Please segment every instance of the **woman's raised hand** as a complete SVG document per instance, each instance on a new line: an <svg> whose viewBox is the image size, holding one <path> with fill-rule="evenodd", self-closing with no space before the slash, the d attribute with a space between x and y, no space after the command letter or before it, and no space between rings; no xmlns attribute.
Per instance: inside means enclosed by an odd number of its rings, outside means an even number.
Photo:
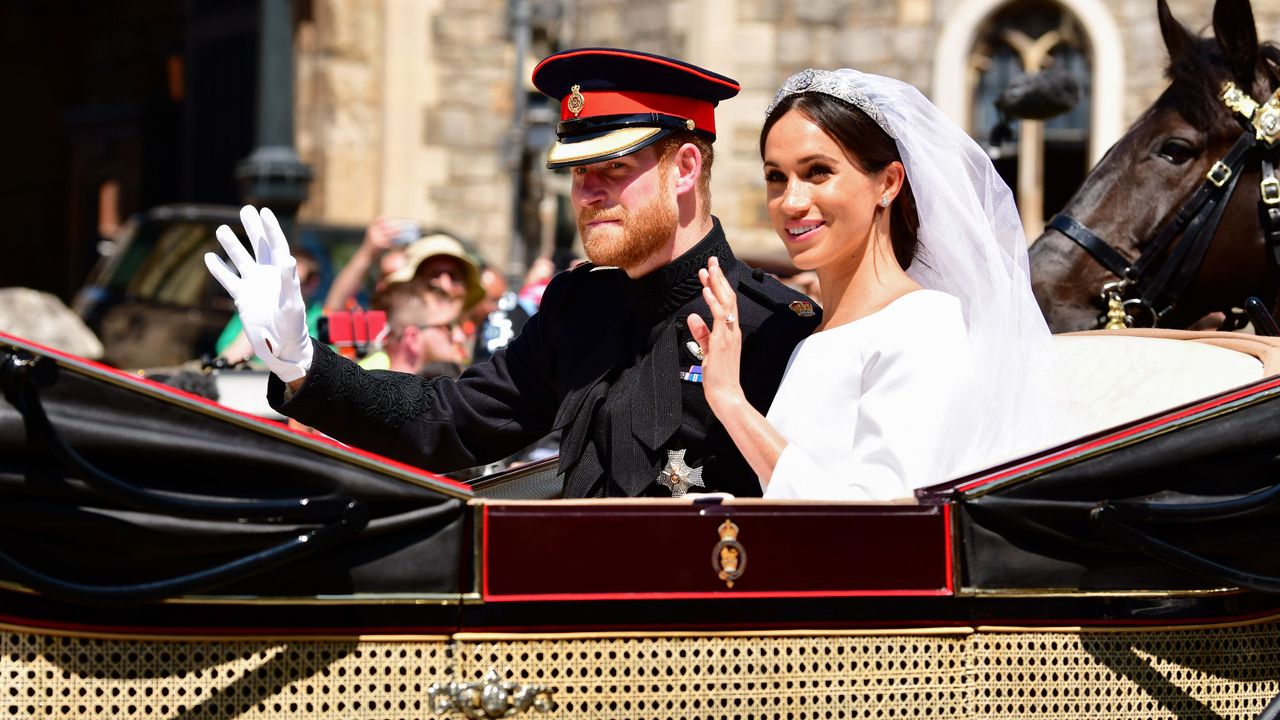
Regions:
<svg viewBox="0 0 1280 720"><path fill-rule="evenodd" d="M706 268L699 270L698 275L703 287L702 294L712 314L712 326L708 327L702 317L696 314L688 315L687 322L692 335L704 354L702 362L704 393L711 408L719 416L722 411L729 411L736 400L745 400L740 382L740 368L742 333L739 326L736 294L720 266L717 258L711 257Z"/></svg>

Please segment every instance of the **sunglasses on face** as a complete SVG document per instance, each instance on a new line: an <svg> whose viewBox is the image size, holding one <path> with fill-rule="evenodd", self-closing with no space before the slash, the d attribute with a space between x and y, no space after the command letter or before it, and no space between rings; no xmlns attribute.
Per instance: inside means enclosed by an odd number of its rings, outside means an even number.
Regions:
<svg viewBox="0 0 1280 720"><path fill-rule="evenodd" d="M462 328L461 323L457 321L447 323L425 324L416 324L411 326L424 331L435 329L442 330L450 334L457 330Z"/></svg>

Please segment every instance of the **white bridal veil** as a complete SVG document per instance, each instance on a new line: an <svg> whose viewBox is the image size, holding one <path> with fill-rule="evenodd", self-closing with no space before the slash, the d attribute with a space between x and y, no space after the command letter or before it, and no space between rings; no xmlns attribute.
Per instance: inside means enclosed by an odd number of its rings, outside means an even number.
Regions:
<svg viewBox="0 0 1280 720"><path fill-rule="evenodd" d="M809 69L787 78L769 108L769 112L787 96L802 93L819 93L838 98L864 111L896 142L915 198L919 219L919 254L907 273L922 285L959 298L971 346L967 384L958 390L945 441L954 452L956 472L977 470L1048 445L1056 433L1055 355L1049 331L1031 292L1026 240L1013 195L979 145L912 86L897 80L846 69L831 71Z"/></svg>

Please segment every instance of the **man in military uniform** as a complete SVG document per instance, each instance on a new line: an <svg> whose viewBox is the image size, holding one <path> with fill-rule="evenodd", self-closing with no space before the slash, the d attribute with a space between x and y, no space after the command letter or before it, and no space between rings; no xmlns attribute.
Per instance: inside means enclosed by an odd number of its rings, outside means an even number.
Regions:
<svg viewBox="0 0 1280 720"><path fill-rule="evenodd" d="M794 345L812 332L820 318L808 299L736 259L708 205L715 105L740 91L734 80L676 60L627 50L592 48L560 52L543 60L533 72L535 86L561 103L561 123L546 165L572 172L572 197L589 265L558 275L545 290L540 310L508 346L455 380L363 371L294 329L292 301L255 288L277 282L289 294L289 267L269 211L241 213L258 253L255 263L224 226L218 236L242 275L238 277L213 256L209 267L234 296L243 315L250 304L278 304L278 312L262 314L260 337L270 340L275 363L268 399L274 408L345 442L435 471L448 471L489 462L511 454L556 429L562 432L559 463L566 497L666 495L716 491L758 497L759 482L703 399L698 347L685 324L693 312L710 322L697 273L714 255L737 291L743 343L742 376L747 399L762 412L767 411Z"/></svg>

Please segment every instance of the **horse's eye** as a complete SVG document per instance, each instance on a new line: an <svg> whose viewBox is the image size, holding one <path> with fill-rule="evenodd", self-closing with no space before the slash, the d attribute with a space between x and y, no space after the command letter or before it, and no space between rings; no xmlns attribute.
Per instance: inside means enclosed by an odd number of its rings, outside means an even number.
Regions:
<svg viewBox="0 0 1280 720"><path fill-rule="evenodd" d="M1164 142L1157 154L1161 158L1175 165L1181 165L1194 157L1196 152L1192 145L1183 140L1177 139L1171 139Z"/></svg>

